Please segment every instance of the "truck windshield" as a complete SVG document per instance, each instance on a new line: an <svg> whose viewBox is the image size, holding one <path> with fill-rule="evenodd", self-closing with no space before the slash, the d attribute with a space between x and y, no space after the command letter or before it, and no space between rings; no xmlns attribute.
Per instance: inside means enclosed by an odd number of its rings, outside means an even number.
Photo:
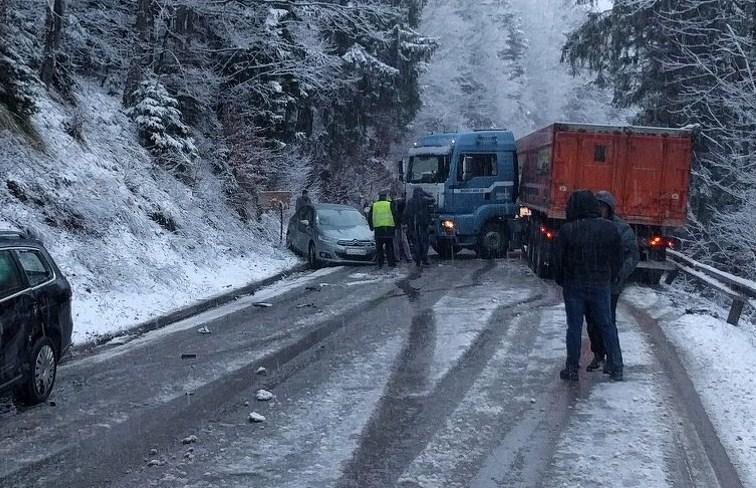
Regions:
<svg viewBox="0 0 756 488"><path fill-rule="evenodd" d="M410 183L441 183L445 182L448 176L449 168L449 157L445 155L418 155L410 157L407 182Z"/></svg>

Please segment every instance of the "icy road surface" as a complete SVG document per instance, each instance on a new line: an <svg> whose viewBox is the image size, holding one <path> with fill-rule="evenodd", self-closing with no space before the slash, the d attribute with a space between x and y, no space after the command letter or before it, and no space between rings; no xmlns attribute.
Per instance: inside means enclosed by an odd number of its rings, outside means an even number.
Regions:
<svg viewBox="0 0 756 488"><path fill-rule="evenodd" d="M0 487L318 488L455 487L744 487L676 352L652 317L622 303L619 323L626 364L625 383L610 383L602 373L582 373L580 385L567 385L557 378L564 359L564 312L558 288L533 276L518 260L483 261L463 258L415 272L414 267L379 273L370 268L336 268L296 277L199 317L64 364L51 404L20 411L10 406L0 411ZM585 341L584 365L590 355Z"/></svg>

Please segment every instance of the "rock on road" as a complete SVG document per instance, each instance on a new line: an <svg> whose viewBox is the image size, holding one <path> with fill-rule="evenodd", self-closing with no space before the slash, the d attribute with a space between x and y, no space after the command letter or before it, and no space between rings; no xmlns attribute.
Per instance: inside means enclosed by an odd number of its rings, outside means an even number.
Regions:
<svg viewBox="0 0 756 488"><path fill-rule="evenodd" d="M674 352L651 319L623 304L618 317L626 365L626 382L613 384L599 373L582 373L580 385L567 385L557 379L564 359L564 312L558 288L535 278L519 260L483 261L463 258L416 271L411 267L380 273L371 268L333 268L292 278L230 305L62 365L52 404L0 414L0 486L5 487L325 487L429 487L571 486L742 487ZM212 334L197 333L206 326Z"/></svg>

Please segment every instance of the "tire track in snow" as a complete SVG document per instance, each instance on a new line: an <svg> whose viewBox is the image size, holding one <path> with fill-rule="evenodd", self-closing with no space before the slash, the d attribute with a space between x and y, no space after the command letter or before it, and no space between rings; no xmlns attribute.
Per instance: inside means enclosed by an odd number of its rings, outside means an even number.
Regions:
<svg viewBox="0 0 756 488"><path fill-rule="evenodd" d="M532 291L529 303L520 301L503 305L499 302L491 306L496 312L495 317L504 321L503 326L493 319L478 323L477 335L452 345L453 355L443 363L436 361L420 360L410 353L412 345L407 345L406 354L400 354L400 360L389 383L386 394L363 436L362 443L337 486L347 488L364 488L394 486L403 472L454 410L490 358L495 354L500 339L509 329L512 316L536 306L541 297L538 293L542 286L538 280L532 280L536 291ZM488 305L501 294L503 289L514 288L513 276L522 281L521 270L512 273L504 272L497 274L497 278L470 292L485 298ZM415 352L430 355L442 339L437 330L439 315L435 314L420 314L426 319L414 322L414 326L436 335L436 341L418 334L418 342L427 342ZM416 381L424 373L433 375L424 382ZM408 391L408 380L414 379L414 390ZM511 298L519 301L522 297L514 294ZM468 309L464 322L471 319ZM433 323L429 325L427 317L434 317ZM522 267L515 263L506 263L510 266ZM442 310L444 301L449 298L441 298ZM429 384L433 390L423 389Z"/></svg>
<svg viewBox="0 0 756 488"><path fill-rule="evenodd" d="M550 357L542 358L540 352L558 348L559 353L563 352L563 344L559 344L560 334L545 336L538 325L553 311L549 304L557 299L553 297L514 318L513 323L496 346L496 351L458 406L400 478L399 487L469 487L480 466L489 454L500 442L513 451L513 455L509 462L515 467L519 458L512 445L523 446L533 431L522 432L522 426L531 427L530 423L523 423L523 417L529 410L548 404L543 384L552 382L554 375L554 365ZM498 453L495 463L497 468L507 464L503 454ZM503 320L504 310L494 315L493 321ZM538 398L537 405L531 403L533 398Z"/></svg>
<svg viewBox="0 0 756 488"><path fill-rule="evenodd" d="M568 425L558 440L554 457L548 475L540 482L540 486L576 486L585 487L624 486L644 486L663 487L696 486L686 482L672 461L679 458L676 433L677 413L668 403L659 365L655 362L649 346L635 324L621 319L619 325L625 363L625 382L611 383L600 373L580 373L592 383L588 396L578 399Z"/></svg>

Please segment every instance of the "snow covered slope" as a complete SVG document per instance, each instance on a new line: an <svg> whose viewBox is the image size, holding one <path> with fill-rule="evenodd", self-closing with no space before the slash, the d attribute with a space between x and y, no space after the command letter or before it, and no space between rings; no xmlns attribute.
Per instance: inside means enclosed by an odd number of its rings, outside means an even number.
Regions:
<svg viewBox="0 0 756 488"><path fill-rule="evenodd" d="M277 224L271 221L243 223L225 203L221 182L209 173L199 174L191 185L186 185L154 165L148 153L138 143L135 127L121 109L120 100L104 93L97 85L81 84L78 108L72 109L39 94L39 113L32 118L34 134L24 134L10 124L0 124L0 228L35 228L74 287L74 342L81 343L95 334L117 330L194 301L273 274L292 264L295 258L271 245L277 240ZM82 140L75 139L66 128L74 120L81 121Z"/></svg>

